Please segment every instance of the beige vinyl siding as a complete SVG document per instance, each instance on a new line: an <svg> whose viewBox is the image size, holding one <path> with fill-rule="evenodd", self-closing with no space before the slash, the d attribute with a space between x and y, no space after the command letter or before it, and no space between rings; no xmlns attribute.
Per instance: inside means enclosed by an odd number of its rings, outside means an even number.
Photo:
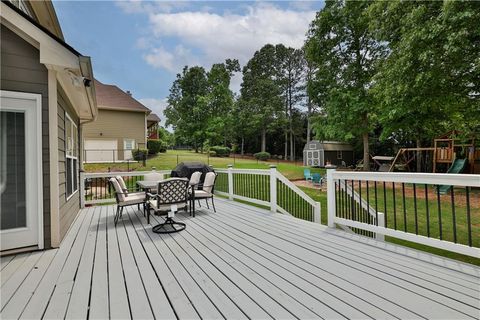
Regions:
<svg viewBox="0 0 480 320"><path fill-rule="evenodd" d="M48 72L45 66L40 63L40 57L39 50L28 43L2 24L0 31L1 46L0 47L1 74L0 79L0 89L3 90L42 94L42 163L43 185L44 245L45 249L51 247L50 215L50 178L49 159L50 155L49 148L49 132L48 101Z"/></svg>
<svg viewBox="0 0 480 320"><path fill-rule="evenodd" d="M94 139L113 140L117 140L117 149L120 150L124 149L124 139L134 139L138 148L146 148L146 122L145 120L146 116L144 112L121 111L99 109L97 118L94 122L85 124L83 128L83 140L89 140ZM123 154L119 153L118 158L123 160Z"/></svg>
<svg viewBox="0 0 480 320"><path fill-rule="evenodd" d="M57 104L58 124L58 152L59 188L59 196L60 230L60 238L62 240L78 213L80 208L79 197L80 192L78 191L72 195L72 197L67 200L66 187L66 155L65 126L66 112L77 125L79 128L79 120L66 96L58 83L57 82L58 91L57 98L58 106Z"/></svg>

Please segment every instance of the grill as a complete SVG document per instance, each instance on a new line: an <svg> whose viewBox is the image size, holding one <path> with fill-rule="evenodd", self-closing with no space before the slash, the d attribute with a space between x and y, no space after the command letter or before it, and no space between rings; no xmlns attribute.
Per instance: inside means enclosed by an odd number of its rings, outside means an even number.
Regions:
<svg viewBox="0 0 480 320"><path fill-rule="evenodd" d="M197 171L202 172L202 175L200 181L200 185L202 185L204 181L206 173L209 172L214 172L214 169L202 162L180 162L171 172L171 177L175 177L186 178L190 179L192 174Z"/></svg>

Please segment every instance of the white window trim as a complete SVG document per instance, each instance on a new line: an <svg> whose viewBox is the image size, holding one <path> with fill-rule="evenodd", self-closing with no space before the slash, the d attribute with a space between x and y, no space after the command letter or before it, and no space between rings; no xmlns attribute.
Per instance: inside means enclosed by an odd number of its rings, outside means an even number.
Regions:
<svg viewBox="0 0 480 320"><path fill-rule="evenodd" d="M124 150L134 150L136 149L135 145L136 147L136 143L135 139L133 139L125 138L124 141ZM127 141L132 141L132 147L131 149L127 149Z"/></svg>
<svg viewBox="0 0 480 320"><path fill-rule="evenodd" d="M66 197L66 201L67 201L73 197L79 190L79 178L76 179L77 181L76 185L73 185L72 186L72 191L74 186L75 187L77 188L69 195L68 194L68 178L67 176L68 172L67 168L68 164L67 160L65 162L66 169L65 173L66 179L65 178L66 187L65 191ZM77 169L79 168L78 163L78 154L75 156L68 155L68 151L67 130L65 125L65 141L66 145L65 150L66 159L68 159L72 159L77 161ZM78 134L78 127L71 117L69 115L66 111L65 113L65 117L71 122L72 126L72 139L73 137L73 129L75 129L77 133L77 144L79 139ZM74 180L75 182L74 175L75 173L73 169L73 160L71 163L71 177L72 185ZM73 140L72 142L72 147L73 145ZM66 125L67 121L65 121Z"/></svg>

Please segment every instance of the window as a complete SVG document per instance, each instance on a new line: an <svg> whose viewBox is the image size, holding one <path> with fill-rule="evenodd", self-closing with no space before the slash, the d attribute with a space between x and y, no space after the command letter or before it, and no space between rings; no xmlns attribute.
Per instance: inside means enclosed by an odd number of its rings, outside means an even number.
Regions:
<svg viewBox="0 0 480 320"><path fill-rule="evenodd" d="M77 126L70 117L66 114L65 122L65 126L66 166L66 185L67 199L71 197L78 189L78 130Z"/></svg>
<svg viewBox="0 0 480 320"><path fill-rule="evenodd" d="M11 4L12 3L21 10L28 15L33 18L34 18L34 16L26 0L10 0Z"/></svg>
<svg viewBox="0 0 480 320"><path fill-rule="evenodd" d="M337 159L342 159L342 155L343 157L342 152L342 151L337 151Z"/></svg>

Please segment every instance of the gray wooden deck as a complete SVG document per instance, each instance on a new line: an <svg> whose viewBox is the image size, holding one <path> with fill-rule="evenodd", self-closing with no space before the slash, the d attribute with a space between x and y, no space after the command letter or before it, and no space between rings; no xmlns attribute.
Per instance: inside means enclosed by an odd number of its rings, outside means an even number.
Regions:
<svg viewBox="0 0 480 320"><path fill-rule="evenodd" d="M188 223L186 230L177 234L161 236L153 233L140 212L130 208L115 229L113 222L114 206L99 206L82 210L59 249L1 257L1 318L53 319L156 318L212 319L221 318L249 318L253 319L276 318L322 318L326 319L347 318L363 319L370 318L440 318L444 319L479 318L480 270L475 267L400 247L329 230L322 226L224 200L217 200L217 214L202 207L194 218L181 214L176 217Z"/></svg>

